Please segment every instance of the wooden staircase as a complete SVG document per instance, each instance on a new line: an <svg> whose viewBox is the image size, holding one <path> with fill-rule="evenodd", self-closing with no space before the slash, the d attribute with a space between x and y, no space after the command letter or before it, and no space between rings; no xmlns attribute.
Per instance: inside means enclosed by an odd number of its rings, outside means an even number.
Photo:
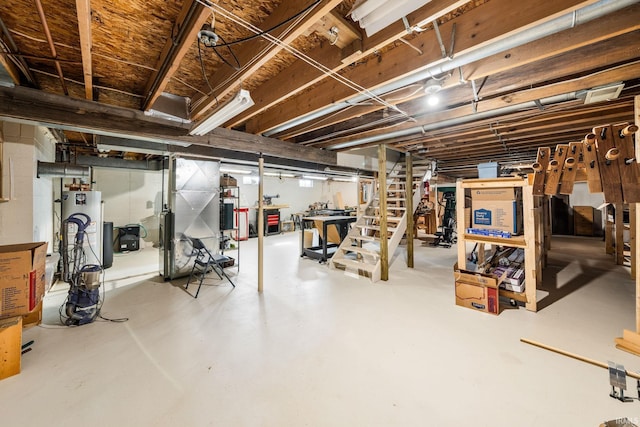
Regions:
<svg viewBox="0 0 640 427"><path fill-rule="evenodd" d="M335 268L356 273L362 276L370 278L372 282L380 281L382 268L380 251L381 233L380 220L381 210L386 208L387 216L387 240L389 260L398 247L405 233L407 226L407 212L405 196L406 175L404 171L404 164L397 164L387 177L386 200L386 206L381 206L379 188L363 210L363 214L359 217L331 259L330 265ZM420 199L420 191L415 191L422 175L414 170L413 179L413 205L415 209Z"/></svg>

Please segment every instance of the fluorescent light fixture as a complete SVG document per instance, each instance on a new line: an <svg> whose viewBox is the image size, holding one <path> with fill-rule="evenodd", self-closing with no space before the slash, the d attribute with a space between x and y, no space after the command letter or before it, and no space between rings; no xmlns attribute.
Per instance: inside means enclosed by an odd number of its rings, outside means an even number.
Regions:
<svg viewBox="0 0 640 427"><path fill-rule="evenodd" d="M196 135L200 136L205 134L243 112L255 104L250 95L249 91L241 89L235 97L224 104L215 109L214 112L205 119L199 122L189 133L191 135Z"/></svg>
<svg viewBox="0 0 640 427"><path fill-rule="evenodd" d="M429 0L361 0L356 2L350 12L351 18L359 23L361 27L365 29L366 33L369 37L374 34L429 2Z"/></svg>
<svg viewBox="0 0 640 427"><path fill-rule="evenodd" d="M251 174L251 171L247 170L239 169L231 169L223 167L222 166L219 170L224 173L233 173L238 174L247 175Z"/></svg>
<svg viewBox="0 0 640 427"><path fill-rule="evenodd" d="M318 180L324 181L328 179L327 177L314 175L303 175L302 177L303 179Z"/></svg>
<svg viewBox="0 0 640 427"><path fill-rule="evenodd" d="M264 172L264 176L278 177L281 178L294 178L295 176L296 175L286 173L270 172Z"/></svg>
<svg viewBox="0 0 640 427"><path fill-rule="evenodd" d="M331 178L333 181L346 182L355 182L357 178L353 177L333 177Z"/></svg>

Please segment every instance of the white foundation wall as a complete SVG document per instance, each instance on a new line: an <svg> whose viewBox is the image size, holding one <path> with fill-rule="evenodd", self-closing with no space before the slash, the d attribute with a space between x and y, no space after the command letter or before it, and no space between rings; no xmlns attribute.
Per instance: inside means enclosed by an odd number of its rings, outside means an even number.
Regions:
<svg viewBox="0 0 640 427"><path fill-rule="evenodd" d="M344 205L353 207L357 206L357 187L355 182L342 182L313 180L313 188L300 187L300 180L295 178L264 177L264 195L271 196L277 195L281 197L272 199L274 205L286 205L290 207L281 209L281 220L288 220L292 214L301 213L307 210L310 205L316 202L328 203L328 208L337 208L335 198L337 194L341 194ZM257 207L258 195L258 184L243 184L243 176L230 174L237 179L240 193L240 207ZM250 209L249 220L255 224L256 218L256 209Z"/></svg>
<svg viewBox="0 0 640 427"><path fill-rule="evenodd" d="M157 244L159 231L158 216L162 208L162 172L128 169L106 168L94 167L93 173L94 189L101 192L103 204L103 221L108 222L113 222L114 228L134 224L141 224L141 239L148 245ZM146 229L147 236L143 238Z"/></svg>
<svg viewBox="0 0 640 427"><path fill-rule="evenodd" d="M37 178L37 161L53 162L55 158L55 140L53 136L46 128L25 124L9 122L0 122L1 137L3 141L3 162L2 166L3 184L3 197L11 200L0 204L0 244L11 244L38 241L48 241L48 252L53 252L53 187L52 178L47 177Z"/></svg>

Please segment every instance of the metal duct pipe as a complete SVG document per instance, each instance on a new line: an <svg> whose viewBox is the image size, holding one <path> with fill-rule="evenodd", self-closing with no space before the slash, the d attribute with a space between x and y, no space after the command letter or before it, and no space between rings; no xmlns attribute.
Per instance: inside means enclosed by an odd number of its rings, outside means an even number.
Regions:
<svg viewBox="0 0 640 427"><path fill-rule="evenodd" d="M510 113L526 109L535 108L539 105L534 101L523 103L465 116L437 122L432 124L414 127L384 134L367 137L338 144L328 148L333 150L347 148L363 144L377 142L383 140L409 136L415 134L424 133L439 128L458 125L473 121ZM539 100L540 104L547 105L575 100L577 99L576 92L569 93L546 98Z"/></svg>
<svg viewBox="0 0 640 427"><path fill-rule="evenodd" d="M76 178L90 178L90 167L74 165L67 163L54 163L37 161L37 177L46 176L53 177Z"/></svg>
<svg viewBox="0 0 640 427"><path fill-rule="evenodd" d="M371 91L378 96L434 76L439 76L460 67L496 54L583 24L637 3L639 0L600 0L581 9L563 15L534 27L515 33L504 39L488 44L482 48L462 54L428 67L414 74ZM369 96L360 94L352 98L298 118L264 133L263 136L270 136L353 105L370 99Z"/></svg>

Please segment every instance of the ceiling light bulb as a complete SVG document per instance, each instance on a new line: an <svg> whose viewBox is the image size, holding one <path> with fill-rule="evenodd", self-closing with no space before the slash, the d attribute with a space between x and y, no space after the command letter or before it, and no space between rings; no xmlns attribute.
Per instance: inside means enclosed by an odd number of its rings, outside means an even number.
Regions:
<svg viewBox="0 0 640 427"><path fill-rule="evenodd" d="M434 106L438 105L440 100L439 98L436 94L432 94L427 97L427 102L429 106Z"/></svg>

